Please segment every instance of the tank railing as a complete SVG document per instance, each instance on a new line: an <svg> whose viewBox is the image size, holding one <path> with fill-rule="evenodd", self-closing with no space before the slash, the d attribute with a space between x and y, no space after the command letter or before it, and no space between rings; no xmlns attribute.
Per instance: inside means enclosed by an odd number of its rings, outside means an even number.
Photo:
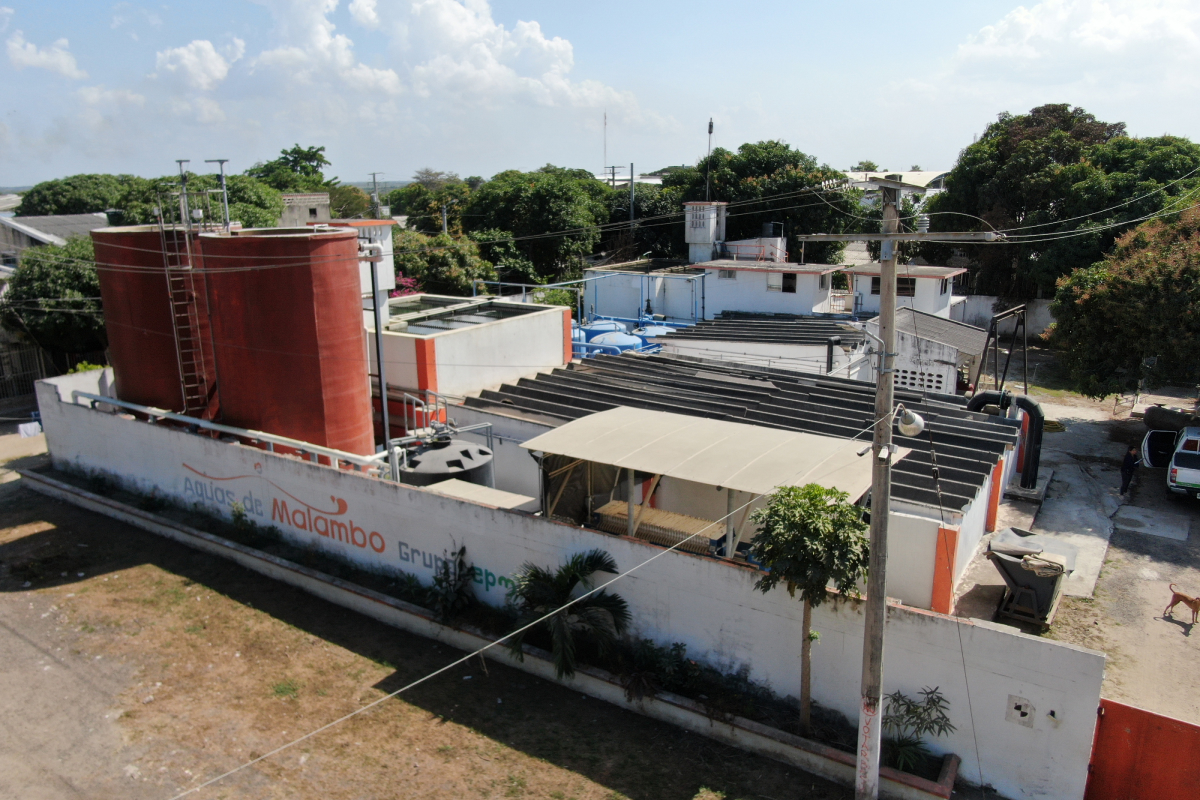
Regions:
<svg viewBox="0 0 1200 800"><path fill-rule="evenodd" d="M73 404L81 405L80 397L88 401L87 406L95 411L97 404L104 404L146 415L151 424L163 420L175 421L197 429L208 430L264 444L268 452L274 453L276 445L291 448L315 463L323 456L329 459L331 465L340 468L344 463L353 465L356 471L381 477L383 459L388 461L390 479L399 482L399 467L401 456L406 461L407 448L403 445L428 441L432 436L407 436L392 440L384 451L368 456L363 456L265 432L225 425L169 411L95 394L74 390L71 395ZM480 423L459 428L448 427L447 432L459 434L484 430L489 450L494 453L492 423Z"/></svg>
<svg viewBox="0 0 1200 800"><path fill-rule="evenodd" d="M642 327L650 325L682 329L695 326L695 322L675 322L664 320L658 320L645 315L635 318L596 315L590 318L589 322L602 321L615 321L634 325L637 327Z"/></svg>
<svg viewBox="0 0 1200 800"><path fill-rule="evenodd" d="M573 355L579 355L585 358L592 356L597 352L602 352L618 355L622 352L619 347L612 345L600 345L583 342L573 342L572 347Z"/></svg>
<svg viewBox="0 0 1200 800"><path fill-rule="evenodd" d="M359 472L379 468L378 460L388 454L383 453L372 456L363 456L265 432L225 425L165 410L108 397L75 390L72 394L72 402L78 404L79 397L89 401L88 406L95 410L97 402L147 415L151 422L170 420L196 428L227 434L254 442L262 442L269 452L275 452L275 446L283 446L293 449L315 461L321 456L329 458L331 463L340 467L342 461L353 465Z"/></svg>

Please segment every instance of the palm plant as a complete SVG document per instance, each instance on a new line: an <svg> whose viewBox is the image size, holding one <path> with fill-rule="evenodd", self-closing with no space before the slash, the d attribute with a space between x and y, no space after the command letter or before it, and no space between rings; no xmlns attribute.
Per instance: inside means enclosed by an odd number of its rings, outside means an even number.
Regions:
<svg viewBox="0 0 1200 800"><path fill-rule="evenodd" d="M510 593L518 608L517 633L510 638L509 647L518 659L523 661L524 626L545 617L535 628L547 629L550 637L556 673L559 678L572 676L575 671L577 643L582 640L589 641L602 654L607 653L627 627L630 617L626 601L618 595L603 590L587 596L568 607L564 607L583 592L590 591L593 585L591 578L597 572L617 573L616 561L607 553L599 548L573 556L555 571L526 562L513 578L514 585Z"/></svg>

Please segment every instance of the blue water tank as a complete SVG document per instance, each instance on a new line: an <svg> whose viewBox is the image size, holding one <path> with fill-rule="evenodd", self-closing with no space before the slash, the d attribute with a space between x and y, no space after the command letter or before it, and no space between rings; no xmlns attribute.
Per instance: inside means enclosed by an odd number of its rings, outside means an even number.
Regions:
<svg viewBox="0 0 1200 800"><path fill-rule="evenodd" d="M572 322L572 342L587 342L587 337L586 333L583 329L578 323Z"/></svg>
<svg viewBox="0 0 1200 800"><path fill-rule="evenodd" d="M623 332L615 331L611 331L606 333L602 333L592 338L590 344L616 348L621 351L633 349L638 349L644 346L644 342L641 338ZM605 351L595 351L598 352L607 352Z"/></svg>
<svg viewBox="0 0 1200 800"><path fill-rule="evenodd" d="M597 336L607 333L614 332L626 333L628 329L625 324L614 320L597 320L582 326L587 341L590 342Z"/></svg>
<svg viewBox="0 0 1200 800"><path fill-rule="evenodd" d="M666 335L672 333L674 329L666 326L658 325L646 325L646 326L634 329L631 333L645 339Z"/></svg>

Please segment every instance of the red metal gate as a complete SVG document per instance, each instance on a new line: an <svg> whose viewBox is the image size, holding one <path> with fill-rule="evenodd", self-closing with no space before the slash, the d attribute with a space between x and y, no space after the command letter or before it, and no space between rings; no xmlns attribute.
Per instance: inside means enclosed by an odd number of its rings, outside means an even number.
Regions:
<svg viewBox="0 0 1200 800"><path fill-rule="evenodd" d="M1200 726L1102 698L1094 741L1085 800L1162 800L1200 797Z"/></svg>

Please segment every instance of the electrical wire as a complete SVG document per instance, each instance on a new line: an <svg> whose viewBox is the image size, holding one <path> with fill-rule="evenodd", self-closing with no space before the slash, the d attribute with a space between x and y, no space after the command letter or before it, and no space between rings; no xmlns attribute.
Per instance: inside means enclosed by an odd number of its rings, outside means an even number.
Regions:
<svg viewBox="0 0 1200 800"><path fill-rule="evenodd" d="M241 764L196 786L174 795L168 800L179 800L218 782L242 770L309 739L434 678L463 663L499 645L505 641L538 625L564 610L601 591L678 548L758 501L761 496L751 499L699 530L604 583L593 588L543 616L424 676L360 708L317 728L262 755ZM893 415L879 419L847 440L852 441ZM808 471L813 471L837 453L832 453Z"/></svg>

